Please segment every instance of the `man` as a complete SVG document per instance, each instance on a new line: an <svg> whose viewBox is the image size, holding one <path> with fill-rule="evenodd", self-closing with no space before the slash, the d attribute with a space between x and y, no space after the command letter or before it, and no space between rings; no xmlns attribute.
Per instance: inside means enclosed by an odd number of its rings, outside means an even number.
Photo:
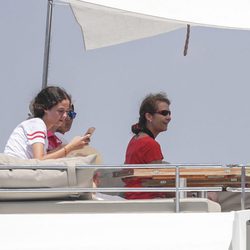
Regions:
<svg viewBox="0 0 250 250"><path fill-rule="evenodd" d="M54 129L55 130L48 131L48 144L49 144L48 148L48 152L50 152L56 149L58 149L58 147L62 147L67 144L67 142L64 137L64 134L70 130L73 123L73 121L76 117L77 114L74 109L74 105L72 103L71 108L68 112L68 115L61 126ZM78 149L80 150L75 150L73 151L69 154L67 156L75 157L76 156L85 156L93 154L97 155L95 162L95 164L100 164L102 163L102 159L99 152L97 152L95 148L88 146L90 145L85 145L84 150ZM88 131L93 129L93 127L89 129L88 129L87 133L89 132Z"/></svg>
<svg viewBox="0 0 250 250"><path fill-rule="evenodd" d="M75 119L77 113L74 110L74 106L72 103L71 108L70 110L69 110L66 118L60 127L55 128L55 131L52 130L48 131L48 150L46 151L50 152L57 148L62 146L63 145L67 144L67 143L63 137L64 134L70 130L74 119Z"/></svg>

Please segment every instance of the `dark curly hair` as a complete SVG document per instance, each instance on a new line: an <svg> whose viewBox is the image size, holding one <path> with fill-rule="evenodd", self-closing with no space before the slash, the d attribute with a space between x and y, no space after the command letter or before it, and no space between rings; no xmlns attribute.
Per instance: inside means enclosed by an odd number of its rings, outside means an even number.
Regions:
<svg viewBox="0 0 250 250"><path fill-rule="evenodd" d="M63 89L59 87L54 86L50 86L41 90L34 99L31 104L31 111L34 117L37 117L42 118L44 115L44 110L49 110L60 102L64 100L69 100L70 104L71 102L71 98L69 94Z"/></svg>

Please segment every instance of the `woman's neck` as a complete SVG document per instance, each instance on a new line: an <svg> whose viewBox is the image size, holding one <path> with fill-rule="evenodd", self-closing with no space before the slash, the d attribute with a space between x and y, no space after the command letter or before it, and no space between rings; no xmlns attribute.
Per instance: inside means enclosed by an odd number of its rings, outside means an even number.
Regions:
<svg viewBox="0 0 250 250"><path fill-rule="evenodd" d="M141 132L142 132L146 134L152 138L155 139L156 136L154 134L149 128L145 127L146 128L143 128Z"/></svg>
<svg viewBox="0 0 250 250"><path fill-rule="evenodd" d="M46 126L48 131L56 132L55 131L55 126L47 121L46 119L42 119L44 122Z"/></svg>

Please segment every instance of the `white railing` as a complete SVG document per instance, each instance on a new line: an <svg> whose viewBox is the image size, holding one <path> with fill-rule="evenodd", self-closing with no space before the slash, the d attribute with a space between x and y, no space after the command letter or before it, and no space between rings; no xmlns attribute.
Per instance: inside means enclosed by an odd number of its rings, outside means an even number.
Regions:
<svg viewBox="0 0 250 250"><path fill-rule="evenodd" d="M104 169L124 170L127 169L150 169L157 175L157 170L161 169L175 169L175 187L142 187L138 188L130 187L91 187L87 188L75 187L64 188L66 187L58 188L1 188L0 193L8 194L15 193L66 193L70 194L81 193L88 193L103 192L107 193L120 192L176 192L175 201L175 208L176 212L180 212L180 199L182 192L216 192L224 190L221 186L203 187L187 187L181 183L180 169L185 168L192 168L192 169L205 167L210 169L217 168L215 169L221 168L225 169L236 168L241 168L241 187L226 187L226 191L231 192L241 192L241 209L245 209L245 193L250 192L250 188L246 187L246 165L229 165L225 166L216 164L151 164L129 165L121 165L92 165L76 166L76 169L84 169L88 168L97 170ZM38 169L51 170L67 170L67 166L10 166L4 165L0 167L0 171L8 169L8 170L19 169L30 169L34 170ZM154 169L157 169L155 172Z"/></svg>

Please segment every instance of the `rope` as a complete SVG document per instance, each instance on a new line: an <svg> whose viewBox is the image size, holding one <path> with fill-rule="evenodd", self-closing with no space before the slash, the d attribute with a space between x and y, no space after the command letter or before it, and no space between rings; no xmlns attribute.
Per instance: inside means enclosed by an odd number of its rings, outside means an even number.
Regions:
<svg viewBox="0 0 250 250"><path fill-rule="evenodd" d="M186 56L187 54L189 42L190 34L190 26L191 25L187 24L186 37L184 49L183 55Z"/></svg>

